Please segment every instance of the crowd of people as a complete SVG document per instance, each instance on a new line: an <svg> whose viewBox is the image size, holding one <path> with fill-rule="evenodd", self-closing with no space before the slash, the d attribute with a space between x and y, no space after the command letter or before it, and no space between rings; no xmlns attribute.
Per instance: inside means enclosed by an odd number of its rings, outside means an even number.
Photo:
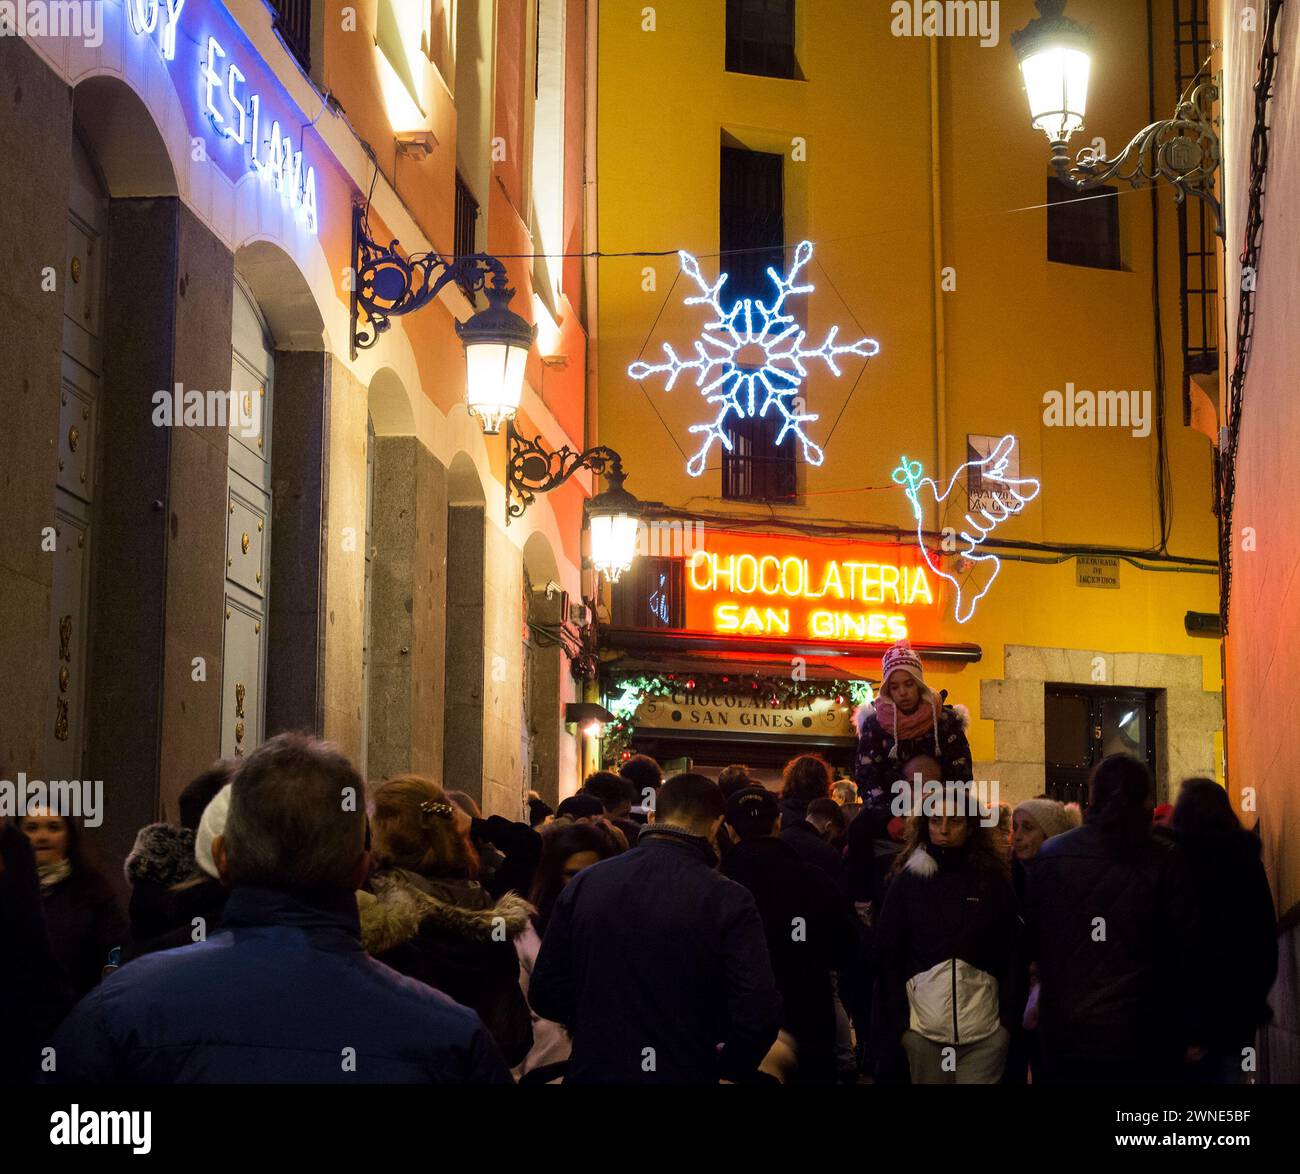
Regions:
<svg viewBox="0 0 1300 1174"><path fill-rule="evenodd" d="M1211 779L1185 780L1172 807L1155 813L1147 764L1115 754L1093 768L1086 812L1042 796L1000 810L976 811L961 801L973 767L963 711L926 683L921 659L903 642L884 657L881 697L860 711L856 777L838 779L824 758L804 754L787 763L778 792L735 764L714 779L688 771L663 780L658 763L642 754L592 776L554 811L532 794L526 821L482 816L471 796L414 774L368 786L338 749L303 734L281 733L236 762L220 762L181 793L178 823L143 827L122 869L131 894L125 918L108 881L86 858L76 820L41 811L0 827L0 990L8 1008L3 1077L51 1082L876 1083L1238 1083L1248 1080L1277 965L1275 914L1255 835L1242 828L1222 788ZM899 807L907 782L932 784L941 802L919 810Z"/></svg>

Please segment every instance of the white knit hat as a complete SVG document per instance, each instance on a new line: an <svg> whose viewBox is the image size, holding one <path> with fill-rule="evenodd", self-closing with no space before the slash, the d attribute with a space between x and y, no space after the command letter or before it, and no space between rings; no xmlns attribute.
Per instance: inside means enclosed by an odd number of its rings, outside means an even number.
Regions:
<svg viewBox="0 0 1300 1174"><path fill-rule="evenodd" d="M215 879L219 879L219 873L212 854L212 843L215 838L224 834L230 803L232 784L227 783L213 798L203 812L195 838L195 859L202 872Z"/></svg>

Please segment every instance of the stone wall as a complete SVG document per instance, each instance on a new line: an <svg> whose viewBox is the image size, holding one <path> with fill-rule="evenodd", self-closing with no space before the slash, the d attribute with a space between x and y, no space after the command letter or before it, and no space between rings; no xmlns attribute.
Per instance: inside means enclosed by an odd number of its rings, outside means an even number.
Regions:
<svg viewBox="0 0 1300 1174"><path fill-rule="evenodd" d="M1158 691L1156 731L1157 802L1173 801L1180 781L1192 775L1214 776L1214 735L1222 726L1220 694L1203 690L1203 662L1201 657L1007 645L1004 652L1004 679L982 681L979 718L993 721L996 761L975 763L976 778L999 781L1002 799L1014 804L1046 790L1045 747L1045 691L1048 684L1067 684Z"/></svg>

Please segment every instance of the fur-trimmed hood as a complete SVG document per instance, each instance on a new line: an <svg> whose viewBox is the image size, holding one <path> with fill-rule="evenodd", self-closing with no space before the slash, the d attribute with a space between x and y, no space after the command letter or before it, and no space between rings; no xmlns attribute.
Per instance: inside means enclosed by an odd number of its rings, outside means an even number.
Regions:
<svg viewBox="0 0 1300 1174"><path fill-rule="evenodd" d="M134 887L137 883L146 882L166 887L187 879L195 871L195 833L189 829L159 822L144 826L138 832L132 849L124 861L123 874L128 884Z"/></svg>
<svg viewBox="0 0 1300 1174"><path fill-rule="evenodd" d="M940 706L940 722L942 723L946 712L950 712L960 724L960 728L964 731L968 730L970 725L969 709L965 705L957 704L950 705L945 703ZM875 701L858 705L854 712L853 719L858 735L861 736L865 728L867 721L875 716Z"/></svg>
<svg viewBox="0 0 1300 1174"><path fill-rule="evenodd" d="M909 857L904 865L904 870L922 878L928 878L934 876L939 870L938 862L924 847L918 846Z"/></svg>
<svg viewBox="0 0 1300 1174"><path fill-rule="evenodd" d="M529 903L514 893L507 893L494 903L479 886L464 881L439 881L399 869L378 872L371 878L374 892L358 891L357 899L363 945L370 954L378 956L417 936L427 921L435 928L472 942L490 942L497 927L503 925L508 938L512 941L523 933L535 911Z"/></svg>

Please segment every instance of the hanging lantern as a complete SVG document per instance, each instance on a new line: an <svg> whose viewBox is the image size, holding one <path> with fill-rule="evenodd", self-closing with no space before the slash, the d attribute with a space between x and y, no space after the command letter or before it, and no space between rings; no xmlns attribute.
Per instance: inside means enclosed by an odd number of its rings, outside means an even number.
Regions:
<svg viewBox="0 0 1300 1174"><path fill-rule="evenodd" d="M1053 147L1063 148L1073 133L1084 126L1090 74L1092 35L1088 29L1063 15L1066 0L1036 0L1040 15L1018 32L1012 34L1011 41L1018 57L1031 114L1031 125L1045 133Z"/></svg>

